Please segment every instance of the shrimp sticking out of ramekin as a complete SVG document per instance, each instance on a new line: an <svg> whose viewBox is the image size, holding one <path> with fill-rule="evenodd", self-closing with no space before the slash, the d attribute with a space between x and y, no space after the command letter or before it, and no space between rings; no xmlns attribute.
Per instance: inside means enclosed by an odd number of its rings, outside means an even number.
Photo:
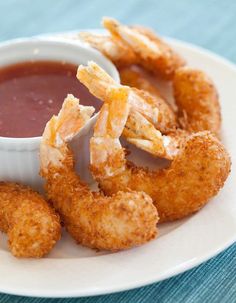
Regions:
<svg viewBox="0 0 236 303"><path fill-rule="evenodd" d="M95 110L91 107L79 105L79 100L70 95L64 101L61 111L58 116L54 116L47 124L44 132L40 149L41 167L41 174L46 181L46 192L54 207L58 211L67 230L76 241L85 246L97 249L102 249L115 251L129 248L143 244L156 237L157 233L156 225L158 221L158 215L150 197L143 192L131 191L119 191L115 194L108 197L99 192L93 193L86 184L82 182L80 178L76 173L74 169L74 162L72 153L68 145L68 141L72 139L84 125ZM116 128L116 121L124 123L129 110L129 106L123 106L121 99L121 107L113 113L114 120L110 124L114 126L111 131L112 134L117 132ZM98 159L103 159L105 151L115 150L119 146L119 140L112 137L107 139L104 150L97 150L97 155L92 155ZM121 168L119 163L114 163L114 167Z"/></svg>
<svg viewBox="0 0 236 303"><path fill-rule="evenodd" d="M102 101L107 99L107 93L111 87L115 90L119 91L122 87L129 95L129 101L131 108L123 133L124 137L131 143L151 153L156 156L172 159L173 155L172 150L172 144L169 145L170 140L162 135L160 131L164 132L176 129L176 119L175 114L169 105L162 98L157 95L150 94L147 92L126 86L123 86L115 82L103 69L93 62L89 62L87 66L80 65L77 72L77 77L81 83L82 83L88 88L90 92Z"/></svg>
<svg viewBox="0 0 236 303"><path fill-rule="evenodd" d="M128 66L132 64L136 64L138 59L136 55L130 46L126 44L120 39L116 37L109 35L96 34L88 32L82 32L79 34L79 38L94 48L98 50L102 53L109 59L118 67Z"/></svg>
<svg viewBox="0 0 236 303"><path fill-rule="evenodd" d="M125 153L118 142L118 137L123 131L119 128L119 132L111 131L115 126L118 128L125 125L125 120L120 120L116 114L119 110L122 110L121 99L116 89L111 86L107 93L105 102L100 112L94 131L94 137L90 140L91 170L94 177L105 194L110 195L120 191L124 191L128 189L147 192L146 193L151 196L159 214L161 222L174 220L182 218L202 208L212 197L216 195L223 185L230 171L230 159L228 154L224 147L213 134L206 131L186 136L182 143L169 168L153 171L143 168L139 168L132 164L125 161Z"/></svg>
<svg viewBox="0 0 236 303"><path fill-rule="evenodd" d="M14 256L24 258L39 258L44 256L50 252L61 236L61 227L59 217L55 212L48 204L41 195L26 186L15 183L7 182L0 182L0 231L7 233L9 249Z"/></svg>
<svg viewBox="0 0 236 303"><path fill-rule="evenodd" d="M173 77L176 70L186 64L185 63L184 59L171 48L168 44L158 37L156 35L152 30L142 27L132 27L120 24L117 20L110 18L103 18L102 23L105 28L110 32L112 36L120 38L125 43L130 46L137 56L139 65L152 72L167 80L171 80Z"/></svg>

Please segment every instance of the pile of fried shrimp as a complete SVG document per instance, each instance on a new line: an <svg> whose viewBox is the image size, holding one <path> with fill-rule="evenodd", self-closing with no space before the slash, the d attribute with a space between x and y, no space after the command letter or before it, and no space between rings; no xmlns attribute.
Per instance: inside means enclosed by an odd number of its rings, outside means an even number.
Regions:
<svg viewBox="0 0 236 303"><path fill-rule="evenodd" d="M143 244L157 237L159 223L178 220L198 211L219 192L229 174L231 165L230 158L220 139L221 115L218 93L212 81L204 72L187 66L185 60L151 30L140 26L126 26L111 18L103 18L102 23L108 33L101 35L89 33L80 33L78 38L97 49L113 62L120 72L121 83L117 83L99 66L93 62L78 67L77 79L86 86L91 93L103 102L94 127L93 135L90 139L90 170L99 187L99 191L93 192L88 185L83 182L75 170L74 156L69 144L94 113L94 107L81 105L79 100L72 95L67 96L58 115L52 117L47 124L43 133L40 148L40 175L44 178L46 199L26 186L7 182L0 182L0 229L7 234L10 251L17 257L41 257L49 253L61 236L61 224L77 243L94 249L115 251L132 248ZM137 166L126 159L127 151L121 144L121 136L131 144L155 157L169 160L169 166L155 170ZM175 103L175 109L161 94L156 83L156 78L164 80L171 86ZM80 157L80 149L76 153Z"/></svg>

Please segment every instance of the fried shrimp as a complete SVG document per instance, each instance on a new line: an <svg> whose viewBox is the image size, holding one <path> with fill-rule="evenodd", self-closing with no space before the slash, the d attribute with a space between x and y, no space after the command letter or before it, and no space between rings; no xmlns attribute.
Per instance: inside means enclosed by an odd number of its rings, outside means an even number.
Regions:
<svg viewBox="0 0 236 303"><path fill-rule="evenodd" d="M178 107L178 114L180 123L184 129L190 132L196 132L205 130L209 130L219 137L221 122L220 105L217 91L214 85L204 72L187 67L183 67L176 71L173 81L173 90L176 103Z"/></svg>
<svg viewBox="0 0 236 303"><path fill-rule="evenodd" d="M219 136L221 124L221 117L219 99L216 88L213 83L205 73L199 70L187 67L182 67L176 71L173 81L173 91L176 105L178 109L177 113L179 125L182 129L190 133L201 131L208 130L215 134L218 138ZM124 68L120 70L120 75L122 84L134 87L147 91L151 94L160 96L160 92L158 90L147 78L142 70L136 68L132 68ZM170 134L170 131L166 132Z"/></svg>
<svg viewBox="0 0 236 303"><path fill-rule="evenodd" d="M94 131L94 136L91 140L90 145L91 172L105 194L110 195L120 191L124 191L128 189L142 191L146 192L152 198L162 222L174 220L184 217L198 210L206 204L220 189L223 185L230 171L230 159L228 154L222 144L209 132L205 131L187 136L185 132L177 154L175 156L169 168L152 171L142 168L138 168L134 164L126 162L125 157L125 153L117 140L127 120L127 113L124 113L120 118L115 115L118 108L121 110L121 97L115 88L111 87L100 113ZM110 132L111 125L116 126L116 132Z"/></svg>
<svg viewBox="0 0 236 303"><path fill-rule="evenodd" d="M220 133L221 119L220 108L217 91L214 85L207 75L201 71L189 68L190 67L184 67L185 63L183 59L177 54L151 30L140 26L126 26L111 18L103 18L103 24L110 34L109 39L119 41L119 45L123 44L123 48L128 47L136 55L136 59L130 61L130 65L136 64L141 66L146 70L158 75L167 80L173 81L173 90L174 96L178 110L178 122L181 128L191 133L207 130L212 131L218 138ZM154 121L155 116L145 118L150 122L159 130L164 134L168 134L177 124L172 111L172 115L164 104L166 103L159 94L158 90L145 79L138 72L133 70L129 66L124 69L120 69L121 79L122 83L139 89L135 95L148 100L148 96L142 95L141 91L147 92L160 102L156 106L163 115L159 115L163 122L160 126ZM86 35L82 33L81 36L94 47L97 41L97 49L101 42L97 39L91 34L87 40ZM103 51L101 43L100 50L116 64L116 63L108 53L113 48L106 47L106 53ZM127 50L126 63L129 61L129 53ZM148 149L152 154L157 156L153 149ZM149 108L148 113L153 112L153 108ZM121 57L124 52L120 51ZM161 154L157 155L162 157Z"/></svg>
<svg viewBox="0 0 236 303"><path fill-rule="evenodd" d="M110 35L103 35L95 34L87 32L83 32L79 34L79 38L88 43L94 48L98 50L102 53L109 59L118 67L121 67L129 65L134 64L137 62L137 57L131 47L130 47L118 38Z"/></svg>
<svg viewBox="0 0 236 303"><path fill-rule="evenodd" d="M176 128L176 119L175 114L171 108L162 98L157 95L151 94L147 92L126 86L123 86L117 83L101 68L96 64L90 61L87 66L80 65L77 72L77 77L89 90L93 94L98 98L106 101L110 87L119 91L122 87L129 95L129 100L131 108L123 133L124 137L131 143L147 151L151 152L154 156L165 157L172 160L173 154L170 150L169 139L162 136L160 131L164 132L172 130Z"/></svg>
<svg viewBox="0 0 236 303"><path fill-rule="evenodd" d="M152 85L150 81L147 78L146 72L142 69L136 67L138 66L130 66L132 67L128 67L120 68L119 71L120 76L121 84L124 85L136 88L140 90L142 90L146 91L154 96L158 98L163 98L161 95L160 91L158 90L156 86Z"/></svg>
<svg viewBox="0 0 236 303"><path fill-rule="evenodd" d="M59 218L54 211L40 195L28 187L14 183L6 182L0 182L0 230L8 234L8 242L11 253L17 257L33 257L37 258L42 257L50 252L56 243L60 239L61 233L61 228Z"/></svg>
<svg viewBox="0 0 236 303"><path fill-rule="evenodd" d="M81 128L87 121L94 111L93 107L88 107L79 105L79 100L70 95L65 100L61 110L58 116L54 116L47 124L44 132L40 149L41 167L41 175L45 178L47 195L60 215L67 230L76 241L81 244L95 249L116 250L126 249L143 244L156 237L157 231L156 224L158 220L157 210L154 206L150 197L143 192L131 191L119 191L115 194L108 197L99 192L93 193L86 184L84 184L74 170L74 162L72 153L67 143ZM119 145L119 141L112 138L107 140L106 150L113 149ZM117 115L128 111L128 108L124 109L121 101L121 108L116 111ZM116 121L121 121L114 116L114 126L110 131L116 133ZM102 150L97 153L96 157L102 159L104 151Z"/></svg>
<svg viewBox="0 0 236 303"><path fill-rule="evenodd" d="M156 77L154 77L149 73L143 69L139 67L135 66L126 67L119 69L121 84L127 86L132 87L145 92L153 96L154 99L156 99L156 106L159 110L163 117L164 116L169 117L169 122L168 119L164 120L159 130L163 133L168 133L176 129L178 125L177 120L176 113L171 104L169 104L157 87L155 81L156 83Z"/></svg>
<svg viewBox="0 0 236 303"><path fill-rule="evenodd" d="M165 42L161 39L155 35L155 33L148 29L141 27L131 27L123 25L114 19L110 18L103 18L102 24L111 34L112 37L117 37L129 46L130 46L138 58L137 64L154 73L157 74L165 79L170 80L172 79L176 70L184 65L185 61Z"/></svg>

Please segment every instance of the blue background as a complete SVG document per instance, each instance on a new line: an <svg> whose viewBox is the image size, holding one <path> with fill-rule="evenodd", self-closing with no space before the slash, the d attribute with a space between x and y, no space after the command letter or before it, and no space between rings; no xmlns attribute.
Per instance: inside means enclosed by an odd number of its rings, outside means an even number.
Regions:
<svg viewBox="0 0 236 303"><path fill-rule="evenodd" d="M0 0L0 41L18 37L35 35L42 33L72 30L80 28L98 28L102 16L113 16L126 23L133 23L146 25L152 27L161 34L187 41L206 48L227 58L235 63L236 59L236 1L230 0L205 0L193 1L181 0L177 1L165 0L156 1L152 0L100 1L91 0L84 1L72 0ZM152 302L236 302L236 243L223 253L192 270L162 282L138 289L121 293L91 298L57 299L46 299L19 297L0 294L0 302L20 302L43 303L47 302L80 303L88 303L97 302L101 303L120 302L129 302L133 303Z"/></svg>

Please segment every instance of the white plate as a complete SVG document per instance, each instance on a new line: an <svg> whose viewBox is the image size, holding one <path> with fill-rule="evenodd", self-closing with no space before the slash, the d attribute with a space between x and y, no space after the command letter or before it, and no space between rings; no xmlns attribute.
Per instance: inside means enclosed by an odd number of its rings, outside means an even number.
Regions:
<svg viewBox="0 0 236 303"><path fill-rule="evenodd" d="M50 255L43 259L37 260L19 260L13 257L7 250L6 239L5 235L0 235L0 292L19 295L49 297L64 297L89 296L126 290L142 286L168 278L191 268L212 257L233 243L236 239L236 205L235 201L236 189L234 182L236 178L236 142L235 138L236 120L235 116L236 110L236 67L229 62L207 51L185 43L171 39L170 42L177 51L185 57L190 65L204 70L212 77L218 88L221 98L223 121L223 139L231 155L233 164L231 174L227 181L223 190L206 207L196 214L184 220L160 226L160 236L155 240L141 247L117 253L99 253L75 244L69 236L65 234L62 239L56 246Z"/></svg>

